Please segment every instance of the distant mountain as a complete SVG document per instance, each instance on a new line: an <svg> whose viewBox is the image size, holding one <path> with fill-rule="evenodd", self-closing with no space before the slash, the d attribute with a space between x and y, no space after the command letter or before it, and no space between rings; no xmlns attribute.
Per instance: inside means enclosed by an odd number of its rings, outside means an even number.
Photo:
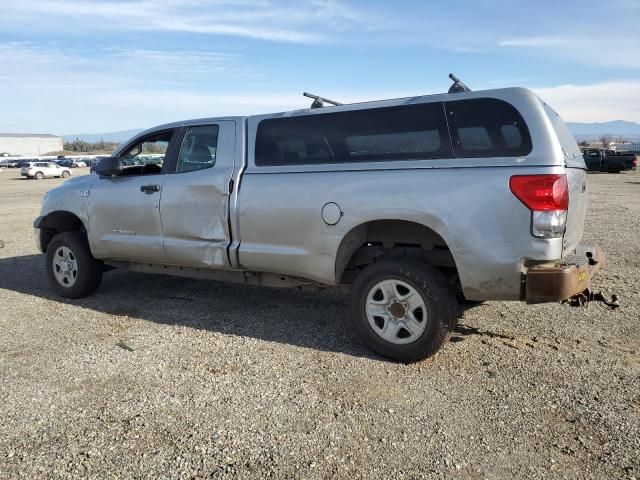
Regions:
<svg viewBox="0 0 640 480"><path fill-rule="evenodd" d="M122 143L128 140L142 131L144 129L133 129L130 130L106 133L89 134L85 134L63 135L62 137L65 142L74 140L77 138L84 141L93 143L102 140L108 142Z"/></svg>
<svg viewBox="0 0 640 480"><path fill-rule="evenodd" d="M589 139L597 139L602 135L610 135L616 137L623 137L632 140L636 140L640 139L640 124L633 122L618 120L617 121L588 123L583 123L567 122L568 126L574 135L578 140Z"/></svg>

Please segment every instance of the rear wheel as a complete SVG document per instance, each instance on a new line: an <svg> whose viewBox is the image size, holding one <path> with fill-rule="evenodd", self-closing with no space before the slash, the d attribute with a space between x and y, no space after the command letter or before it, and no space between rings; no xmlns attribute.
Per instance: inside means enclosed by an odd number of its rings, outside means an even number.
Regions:
<svg viewBox="0 0 640 480"><path fill-rule="evenodd" d="M458 317L458 307L454 293L446 287L446 281L439 271L430 266L416 263L407 259L395 259L377 262L365 268L356 279L352 288L350 305L352 321L360 336L371 349L382 355L398 361L409 362L417 361L434 354L446 343Z"/></svg>
<svg viewBox="0 0 640 480"><path fill-rule="evenodd" d="M86 238L79 232L64 232L55 236L48 245L46 255L46 267L48 279L51 286L60 296L67 298L78 298L90 295L99 287L102 278L103 264L92 256Z"/></svg>
<svg viewBox="0 0 640 480"><path fill-rule="evenodd" d="M45 177L44 176L42 172L36 172L35 176L33 177L37 180L41 180Z"/></svg>

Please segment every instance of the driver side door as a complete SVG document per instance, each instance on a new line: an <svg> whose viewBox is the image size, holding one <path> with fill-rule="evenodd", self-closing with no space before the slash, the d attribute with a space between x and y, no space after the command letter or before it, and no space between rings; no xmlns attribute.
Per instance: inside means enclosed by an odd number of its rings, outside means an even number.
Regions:
<svg viewBox="0 0 640 480"><path fill-rule="evenodd" d="M112 177L98 177L92 185L89 195L89 240L92 252L96 258L107 259L166 263L167 259L163 245L163 235L160 217L160 197L166 177L166 169L174 152L175 144L180 129L170 129L137 139L123 149L120 157L124 165L123 174Z"/></svg>

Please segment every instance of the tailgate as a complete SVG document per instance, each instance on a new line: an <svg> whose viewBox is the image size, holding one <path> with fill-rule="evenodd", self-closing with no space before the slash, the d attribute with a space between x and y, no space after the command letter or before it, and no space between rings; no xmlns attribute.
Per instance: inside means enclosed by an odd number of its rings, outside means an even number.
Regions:
<svg viewBox="0 0 640 480"><path fill-rule="evenodd" d="M587 190L586 167L583 156L573 135L560 116L550 107L546 103L542 102L545 112L551 123L559 141L564 159L566 176L569 189L569 208L567 216L566 228L563 240L563 256L572 252L579 243L583 233L587 202Z"/></svg>
<svg viewBox="0 0 640 480"><path fill-rule="evenodd" d="M567 181L569 189L569 206L565 234L563 238L563 257L573 251L580 241L583 233L587 204L587 181L585 169L567 167L566 170Z"/></svg>

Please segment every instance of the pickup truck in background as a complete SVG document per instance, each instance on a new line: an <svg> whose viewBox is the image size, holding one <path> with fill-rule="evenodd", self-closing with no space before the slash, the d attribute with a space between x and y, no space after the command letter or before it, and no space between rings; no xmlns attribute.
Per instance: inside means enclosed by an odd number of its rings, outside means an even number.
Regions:
<svg viewBox="0 0 640 480"><path fill-rule="evenodd" d="M617 152L612 150L596 149L587 148L582 150L586 166L589 171L596 171L614 173L618 173L625 170L635 170L637 167L637 159L635 154L631 152Z"/></svg>
<svg viewBox="0 0 640 480"><path fill-rule="evenodd" d="M94 167L95 174L75 178L46 193L35 227L37 245L44 254L50 286L64 298L79 298L95 292L107 267L276 287L333 288L350 291L350 318L364 342L377 353L403 362L415 361L437 352L447 341L460 313L456 299L524 301L530 303L563 301L588 289L592 274L604 264L604 254L597 245L581 243L587 200L586 166L575 140L559 115L528 89L514 88L472 92L461 86L445 94L324 107L319 97L310 109L245 117L209 118L163 125L141 133Z"/></svg>

